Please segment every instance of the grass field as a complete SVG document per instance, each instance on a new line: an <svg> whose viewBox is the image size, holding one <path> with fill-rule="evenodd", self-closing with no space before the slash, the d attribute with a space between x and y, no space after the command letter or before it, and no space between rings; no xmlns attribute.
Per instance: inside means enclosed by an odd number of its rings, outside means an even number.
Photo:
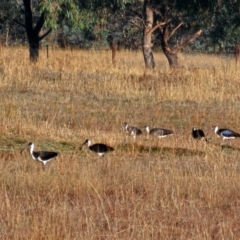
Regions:
<svg viewBox="0 0 240 240"><path fill-rule="evenodd" d="M89 239L95 240L112 239L180 239L184 240L223 239L240 239L240 139L233 140L231 146L224 148L220 146L221 140L214 136L212 125L227 127L240 132L240 69L230 57L205 55L180 55L179 60L183 68L176 70L169 69L165 57L160 53L155 53L156 68L149 76L143 77L144 67L143 58L141 52L120 52L117 56L117 66L112 68L110 51L68 51L52 50L48 60L43 49L39 61L35 66L29 63L28 50L20 48L5 49L0 52L0 177L0 229L1 239ZM150 138L145 133L135 140L125 134L122 128L123 121L135 126L165 127L174 131L174 135L164 139ZM20 154L22 148L28 141L33 141L38 149L60 152L59 156L46 165L46 170L42 172L41 163L32 160L28 150ZM108 154L102 159L85 147L77 149L87 139L91 139L93 143L102 142L114 147L115 151ZM201 127L212 141L209 143L191 140L191 127Z"/></svg>

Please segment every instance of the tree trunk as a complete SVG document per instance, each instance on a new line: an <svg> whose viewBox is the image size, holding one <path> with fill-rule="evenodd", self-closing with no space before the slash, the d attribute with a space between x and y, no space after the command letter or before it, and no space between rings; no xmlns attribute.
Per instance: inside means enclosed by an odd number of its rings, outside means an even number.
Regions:
<svg viewBox="0 0 240 240"><path fill-rule="evenodd" d="M169 47L168 42L167 35L168 35L167 31L168 33L167 27L168 29L167 25L165 28L164 26L163 33L161 41L161 44L163 52L167 59L169 64L170 68L177 68L178 66L178 58L176 53Z"/></svg>
<svg viewBox="0 0 240 240"><path fill-rule="evenodd" d="M29 44L30 60L31 62L36 63L38 59L39 55L39 50L40 44L39 37L37 36L33 37L35 36L32 36L28 37Z"/></svg>
<svg viewBox="0 0 240 240"><path fill-rule="evenodd" d="M169 28L169 24L167 24L163 27L161 35L161 44L163 52L165 55L168 61L171 68L177 68L178 66L178 59L177 55L180 50L181 50L196 39L202 32L202 30L201 29L194 34L178 46L174 48L171 48L169 45L169 40L179 27L182 26L182 22L181 22L172 30L170 32Z"/></svg>
<svg viewBox="0 0 240 240"><path fill-rule="evenodd" d="M145 22L145 26L143 34L143 54L146 68L152 69L155 67L154 56L153 58L152 47L152 43L151 39L152 33L151 31L153 26L153 17L154 15L153 10L151 4L151 0L145 0L144 3L144 8Z"/></svg>
<svg viewBox="0 0 240 240"><path fill-rule="evenodd" d="M27 34L29 46L30 60L32 62L36 63L38 59L39 53L39 44L40 40L38 35L41 29L43 23L42 22L40 27L39 25L37 30L36 31L33 27L32 8L32 0L23 0L25 11L25 29ZM38 25L42 16L41 16L37 25ZM40 21L44 22L44 18ZM36 25L35 29L37 27Z"/></svg>
<svg viewBox="0 0 240 240"><path fill-rule="evenodd" d="M173 68L177 68L178 66L178 60L177 53L169 47L168 41L170 38L169 27L168 23L167 25L163 27L162 34L161 44L163 52L167 59L170 67Z"/></svg>
<svg viewBox="0 0 240 240"><path fill-rule="evenodd" d="M24 9L25 19L25 24L21 23L17 21L16 22L25 28L27 34L29 46L30 57L30 61L36 63L38 59L39 55L39 53L40 41L45 37L51 32L51 29L50 29L44 34L40 37L39 34L44 24L45 20L45 18L44 13L42 13L35 27L33 27L32 7L32 0L23 0Z"/></svg>
<svg viewBox="0 0 240 240"><path fill-rule="evenodd" d="M177 68L178 66L178 59L177 54L170 50L171 49L166 48L164 49L163 47L163 52L165 55L168 61L170 68Z"/></svg>
<svg viewBox="0 0 240 240"><path fill-rule="evenodd" d="M118 44L116 40L114 40L114 39L110 34L107 38L108 43L112 51L112 63L115 68L116 64L116 54L118 46Z"/></svg>
<svg viewBox="0 0 240 240"><path fill-rule="evenodd" d="M112 51L112 63L115 68L116 65L116 57L117 47L117 43L115 42L114 41L111 47Z"/></svg>

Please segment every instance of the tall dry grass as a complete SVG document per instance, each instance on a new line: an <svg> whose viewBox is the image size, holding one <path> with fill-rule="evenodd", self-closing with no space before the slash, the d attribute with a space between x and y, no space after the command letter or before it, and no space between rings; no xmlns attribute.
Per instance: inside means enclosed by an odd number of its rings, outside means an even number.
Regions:
<svg viewBox="0 0 240 240"><path fill-rule="evenodd" d="M2 239L182 239L240 239L240 233L240 184L240 167L239 140L234 140L229 148L221 148L219 139L214 136L211 126L218 125L240 131L240 71L233 59L221 56L201 55L180 55L181 70L170 70L162 53L155 53L156 69L148 76L143 77L144 67L142 55L137 52L120 52L117 56L117 68L111 66L111 54L107 51L68 51L52 50L48 60L42 50L40 60L35 66L29 63L27 48L4 49L0 54L0 149L0 203L0 231ZM143 135L135 140L124 135L121 126L125 121L134 126L166 127L175 131L174 136L160 140ZM41 165L31 159L29 152L19 153L24 143L34 141L38 149L54 150L60 152L59 156L48 164L44 173L41 169ZM94 142L103 142L115 147L115 151L108 154L102 159L84 147L81 151L77 148L87 137ZM202 128L212 141L208 143L192 141L190 133L193 126Z"/></svg>

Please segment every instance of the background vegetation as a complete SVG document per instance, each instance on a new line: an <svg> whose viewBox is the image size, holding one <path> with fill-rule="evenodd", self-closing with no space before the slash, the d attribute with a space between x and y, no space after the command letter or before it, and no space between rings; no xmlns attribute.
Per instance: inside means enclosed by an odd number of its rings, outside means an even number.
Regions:
<svg viewBox="0 0 240 240"><path fill-rule="evenodd" d="M83 51L58 50L51 52L47 60L41 51L41 59L34 65L29 64L28 50L24 48L3 48L0 55L0 106L1 112L0 139L1 145L0 171L0 206L1 238L6 239L200 239L240 239L239 215L239 187L240 173L238 139L234 140L229 147L221 148L220 141L214 134L211 125L217 125L239 131L240 127L239 95L240 87L239 80L240 72L233 59L206 55L179 55L183 68L171 71L165 58L160 52L154 56L159 68L146 78L142 78L144 65L141 53L124 51L120 52L116 67L112 68L110 51ZM161 140L147 137L145 133L135 140L125 135L121 127L124 121L135 126L165 127L173 130L175 135ZM20 156L20 149L29 141L35 142L37 149L42 149L58 151L60 156L48 163L44 173L40 164L31 159L29 152L25 151ZM102 159L84 147L81 151L77 148L88 137L93 143L104 142L114 147L115 151L108 154ZM209 143L193 141L190 134L192 127L201 127L212 141Z"/></svg>
<svg viewBox="0 0 240 240"><path fill-rule="evenodd" d="M42 45L58 45L62 47L70 46L100 49L108 47L107 36L111 36L119 43L122 48L133 49L141 48L142 36L144 27L143 4L144 1L126 0L122 1L116 0L110 2L106 1L57 0L53 1L38 1L32 0L33 13L35 24L43 12L46 16L45 27L43 31L50 28L54 29L49 37L42 42ZM201 28L203 31L202 35L193 42L185 51L212 52L231 52L235 44L239 42L240 26L240 2L235 0L197 1L167 1L149 0L150 4L158 11L161 4L166 4L170 8L172 23L174 26L179 21L185 22L178 31L172 38L170 44L176 45L180 44L195 31L197 27ZM24 22L24 9L22 0L2 0L0 4L0 37L5 45L27 44L27 38L24 29L19 26L16 21ZM154 48L159 49L160 44L158 30L153 35ZM155 17L155 21L159 20L158 12Z"/></svg>

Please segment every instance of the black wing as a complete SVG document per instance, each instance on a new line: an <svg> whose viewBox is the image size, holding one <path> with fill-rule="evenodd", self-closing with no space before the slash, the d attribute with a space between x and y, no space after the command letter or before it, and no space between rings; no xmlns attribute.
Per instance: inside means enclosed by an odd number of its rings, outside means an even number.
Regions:
<svg viewBox="0 0 240 240"><path fill-rule="evenodd" d="M38 157L42 158L41 159L41 160L46 161L51 159L57 156L59 154L56 152L52 152L44 151L40 151L42 152L38 152Z"/></svg>
<svg viewBox="0 0 240 240"><path fill-rule="evenodd" d="M198 139L205 138L205 134L204 134L203 130L199 129L193 129L192 132L192 136L194 139Z"/></svg>
<svg viewBox="0 0 240 240"><path fill-rule="evenodd" d="M142 131L140 129L136 128L135 131L136 135L138 135L142 134Z"/></svg>
<svg viewBox="0 0 240 240"><path fill-rule="evenodd" d="M91 150L95 152L100 153L111 151L112 151L115 149L111 147L104 144L98 143L96 144L95 144L89 147L90 149Z"/></svg>
<svg viewBox="0 0 240 240"><path fill-rule="evenodd" d="M240 134L233 131L229 129L219 129L218 131L219 135L226 137L240 137Z"/></svg>

